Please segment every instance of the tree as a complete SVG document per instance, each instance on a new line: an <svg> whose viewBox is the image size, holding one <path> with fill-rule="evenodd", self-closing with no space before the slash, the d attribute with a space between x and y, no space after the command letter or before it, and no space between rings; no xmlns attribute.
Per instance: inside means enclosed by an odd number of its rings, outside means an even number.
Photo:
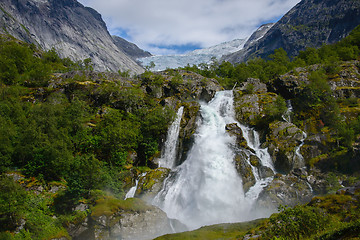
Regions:
<svg viewBox="0 0 360 240"><path fill-rule="evenodd" d="M0 177L0 230L13 230L17 225L22 216L24 208L24 204L27 198L27 194L25 190L17 183L10 177L3 174Z"/></svg>

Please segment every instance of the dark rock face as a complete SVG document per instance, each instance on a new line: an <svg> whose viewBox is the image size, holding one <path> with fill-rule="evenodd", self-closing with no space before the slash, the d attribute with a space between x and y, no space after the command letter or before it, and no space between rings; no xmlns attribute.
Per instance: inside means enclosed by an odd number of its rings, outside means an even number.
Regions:
<svg viewBox="0 0 360 240"><path fill-rule="evenodd" d="M267 23L269 24L264 24L259 27L250 37L244 45L244 48L246 48L254 44L258 41L263 37L264 37L267 32L273 27L274 23Z"/></svg>
<svg viewBox="0 0 360 240"><path fill-rule="evenodd" d="M100 14L93 9L84 6L74 0L5 0L0 3L2 9L0 12L0 21L1 27L0 32L12 35L16 38L31 43L35 43L45 50L55 48L61 57L68 57L76 61L91 58L95 70L104 71L116 71L120 70L135 73L139 73L144 72L142 68L116 46L112 38L107 30L106 25L102 19Z"/></svg>
<svg viewBox="0 0 360 240"><path fill-rule="evenodd" d="M296 175L293 173L286 175L277 174L272 182L261 192L257 201L257 205L260 207L271 208L276 208L281 205L295 206L295 205L309 202L313 196L312 189L306 178L307 174L306 171L303 171L302 175Z"/></svg>
<svg viewBox="0 0 360 240"><path fill-rule="evenodd" d="M131 43L120 37L116 36L112 36L113 40L117 47L125 53L134 60L138 59L139 58L149 57L153 55L152 54L139 48L136 44L132 43Z"/></svg>
<svg viewBox="0 0 360 240"><path fill-rule="evenodd" d="M360 1L338 0L303 0L292 9L268 31L264 37L255 43L231 55L224 57L224 60L234 63L245 61L254 57L266 57L274 52L275 49L282 48L291 56L297 55L299 51L303 50L307 47L313 47L317 48L326 43L334 43L347 36L356 26L360 24Z"/></svg>
<svg viewBox="0 0 360 240"><path fill-rule="evenodd" d="M303 139L303 134L301 130L291 123L280 121L275 121L269 125L270 131L267 136L267 140L266 144L269 152L272 157L276 170L280 172L287 173L291 170L295 168L303 167L305 164L295 153L295 149L300 143Z"/></svg>

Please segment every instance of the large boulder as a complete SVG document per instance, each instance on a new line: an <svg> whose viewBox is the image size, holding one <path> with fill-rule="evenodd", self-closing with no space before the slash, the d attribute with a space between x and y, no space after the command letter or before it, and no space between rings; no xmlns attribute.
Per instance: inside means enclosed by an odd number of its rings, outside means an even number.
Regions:
<svg viewBox="0 0 360 240"><path fill-rule="evenodd" d="M310 185L307 181L306 175L298 176L291 174L285 175L277 174L271 183L261 192L257 201L257 206L267 208L273 209L278 207L281 205L293 206L309 202L313 196L313 191Z"/></svg>
<svg viewBox="0 0 360 240"><path fill-rule="evenodd" d="M199 103L194 101L189 101L191 102L184 102L182 105L184 106L184 110L182 119L180 123L179 140L178 138L179 144L179 149L177 158L176 165L179 165L186 160L187 154L193 144L194 140L194 134L196 131L197 126L197 122L199 115L200 105Z"/></svg>
<svg viewBox="0 0 360 240"><path fill-rule="evenodd" d="M266 108L268 104L272 103L276 100L277 96L275 93L268 92L265 84L258 82L258 79L248 79L248 81L242 84L234 90L234 104L236 115L237 120L242 123L248 125L254 126L257 124L258 120L266 116Z"/></svg>
<svg viewBox="0 0 360 240"><path fill-rule="evenodd" d="M163 182L169 174L170 173L170 169L164 168L158 168L153 170L149 171L144 175L140 177L137 188L135 193L135 197L141 198L146 201L150 201L160 192L162 188Z"/></svg>
<svg viewBox="0 0 360 240"><path fill-rule="evenodd" d="M308 74L309 74L308 70L304 68L296 68L296 69L289 72L276 78L270 82L269 81L268 86L269 90L277 93L284 97L286 99L292 99L299 95L301 93L304 86L309 84Z"/></svg>
<svg viewBox="0 0 360 240"><path fill-rule="evenodd" d="M236 155L235 160L234 159L236 169L242 179L243 187L244 192L247 192L251 186L253 186L256 182L255 175L254 177L253 171L251 165L248 161L248 156L244 153L242 154L240 154Z"/></svg>
<svg viewBox="0 0 360 240"><path fill-rule="evenodd" d="M332 79L329 82L330 87L333 92L335 97L339 99L343 99L352 97L359 98L360 96L360 73L359 68L360 64L359 61L352 61L350 62L346 62L341 65L341 69L339 73Z"/></svg>
<svg viewBox="0 0 360 240"><path fill-rule="evenodd" d="M158 236L176 231L185 231L186 229L184 225L177 221L169 219L163 211L156 207L148 205L140 199L132 198L125 200L121 200L106 196L97 200L95 205L91 207L91 214L83 222L79 223L80 227L75 231L70 232L71 237L76 240L108 240L112 239L133 240L143 240L152 239Z"/></svg>
<svg viewBox="0 0 360 240"><path fill-rule="evenodd" d="M276 121L269 124L269 132L267 136L266 143L269 152L272 157L276 170L283 173L289 173L292 169L305 166L305 162L300 154L300 152L296 151L299 146L304 139L304 133L292 123L281 121Z"/></svg>

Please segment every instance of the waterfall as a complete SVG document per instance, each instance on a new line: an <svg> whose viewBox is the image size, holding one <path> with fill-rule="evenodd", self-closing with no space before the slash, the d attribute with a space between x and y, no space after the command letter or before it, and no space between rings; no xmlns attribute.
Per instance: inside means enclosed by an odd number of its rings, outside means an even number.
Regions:
<svg viewBox="0 0 360 240"><path fill-rule="evenodd" d="M283 120L287 122L291 123L291 115L293 111L293 106L292 108L291 100L287 100L286 103L287 107L287 111L282 115Z"/></svg>
<svg viewBox="0 0 360 240"><path fill-rule="evenodd" d="M295 153L294 157L297 158L302 167L305 166L305 162L303 157L300 151L302 146L304 145L304 141L307 137L307 134L303 131L302 130L303 137L300 141L300 145L295 148ZM286 100L287 110L283 116L282 115L283 120L289 123L291 123L291 115L293 111L293 106L292 108L291 100Z"/></svg>
<svg viewBox="0 0 360 240"><path fill-rule="evenodd" d="M168 130L166 142L165 142L161 157L159 160L159 167L163 167L172 169L174 166L176 159L177 147L180 128L180 124L182 117L184 108L182 105L178 110L176 117L174 121L171 125Z"/></svg>
<svg viewBox="0 0 360 240"><path fill-rule="evenodd" d="M256 156L260 159L262 167L263 166L269 167L273 172L275 172L275 171L270 154L268 152L267 148L263 149L261 146L260 138L258 132L257 132L253 129L245 126L241 124L239 124L243 132L243 135L247 142L247 144L250 148L254 150Z"/></svg>
<svg viewBox="0 0 360 240"><path fill-rule="evenodd" d="M306 137L307 139L307 135L303 130L302 135L303 133L303 138L301 140L300 145L296 147L295 152L295 157L297 157L299 161L299 164L300 162L302 167L306 165L305 164L304 158L301 153L300 151L302 146L304 145L305 141Z"/></svg>
<svg viewBox="0 0 360 240"><path fill-rule="evenodd" d="M195 135L194 145L190 151L187 158L180 166L176 167L164 183L163 188L153 200L153 204L159 207L167 213L168 217L179 220L191 229L206 225L228 222L236 222L249 220L258 217L250 213L254 197L258 198L259 188L265 187L266 181L259 182L249 199L245 195L242 186L242 180L235 168L233 161L235 156L234 149L230 148L235 145L235 137L231 137L225 130L226 124L236 122L234 115L232 91L223 91L217 93L213 99L207 104L202 102L200 110L202 119ZM263 163L272 166L271 159Z"/></svg>
<svg viewBox="0 0 360 240"><path fill-rule="evenodd" d="M124 201L125 200L129 198L133 198L134 197L138 186L138 181L139 183L140 178L146 175L146 173L144 173L139 176L139 177L136 181L135 186L134 186L131 188L130 189L125 196L125 197Z"/></svg>

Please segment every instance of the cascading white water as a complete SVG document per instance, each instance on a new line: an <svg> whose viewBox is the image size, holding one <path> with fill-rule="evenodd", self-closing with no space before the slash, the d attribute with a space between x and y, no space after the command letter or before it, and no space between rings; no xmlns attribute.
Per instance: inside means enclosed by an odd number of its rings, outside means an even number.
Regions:
<svg viewBox="0 0 360 240"><path fill-rule="evenodd" d="M261 148L261 144L259 134L253 129L238 123L243 132L243 135L249 147L254 150L255 154L260 160L262 166L264 166L269 167L274 173L275 171L271 157L269 153L268 152L267 148Z"/></svg>
<svg viewBox="0 0 360 240"><path fill-rule="evenodd" d="M233 160L235 155L234 150L230 147L235 144L235 138L230 136L225 129L226 124L237 122L234 118L233 99L232 91L223 91L217 93L213 100L207 104L202 102L200 110L202 121L195 135L194 145L190 151L186 160L183 164L175 168L171 176L166 179L162 190L154 199L153 204L158 206L166 212L169 218L173 218L179 220L191 229L206 225L227 222L232 222L243 221L255 218L254 216L250 216L253 194L251 200L245 197L242 185L242 181L234 166ZM260 191L253 191L257 193Z"/></svg>
<svg viewBox="0 0 360 240"><path fill-rule="evenodd" d="M163 167L172 169L174 166L176 160L177 146L180 128L180 123L182 118L184 107L182 106L178 109L176 117L174 121L169 128L168 131L166 142L165 142L161 157L159 160L159 167Z"/></svg>
<svg viewBox="0 0 360 240"><path fill-rule="evenodd" d="M291 100L287 100L286 102L287 108L286 112L284 113L282 117L284 121L289 122L290 124L291 120L291 115L293 111L293 106L292 108Z"/></svg>
<svg viewBox="0 0 360 240"><path fill-rule="evenodd" d="M143 175L142 173L136 181L135 184L136 185L131 188L130 189L125 196L125 200L129 198L133 198L134 197L138 186L138 181L139 183L140 178L146 175L146 173L143 173Z"/></svg>
<svg viewBox="0 0 360 240"><path fill-rule="evenodd" d="M303 137L299 146L297 148L296 146L295 153L295 157L297 157L299 162L301 166L302 167L306 166L305 165L304 157L302 155L300 151L302 146L304 145L305 141L306 137L307 139L307 135L303 130L302 134L303 132Z"/></svg>
<svg viewBox="0 0 360 240"><path fill-rule="evenodd" d="M303 137L300 143L300 145L295 148L295 156L293 157L297 158L298 162L300 163L300 167L304 167L305 166L305 162L303 157L300 151L302 146L304 145L304 141L307 137L307 134L303 131L302 130ZM291 123L291 117L293 110L292 103L291 105L291 100L286 100L287 110L283 116L282 115L283 120L289 123Z"/></svg>

